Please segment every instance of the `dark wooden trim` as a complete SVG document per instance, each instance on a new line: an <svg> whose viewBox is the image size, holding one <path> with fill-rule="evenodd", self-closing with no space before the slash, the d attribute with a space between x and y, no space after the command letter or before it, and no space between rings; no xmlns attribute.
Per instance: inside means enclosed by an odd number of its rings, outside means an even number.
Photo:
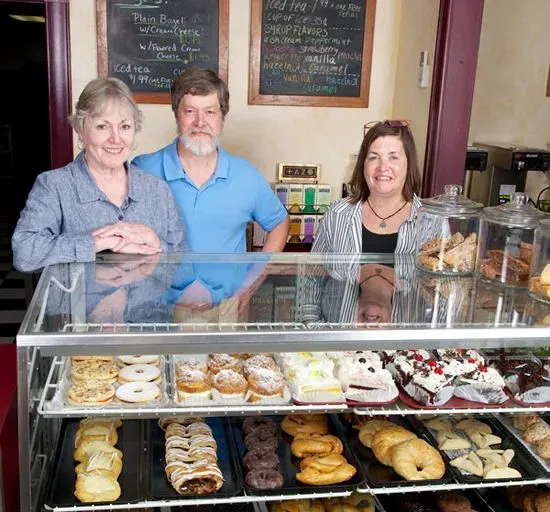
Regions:
<svg viewBox="0 0 550 512"><path fill-rule="evenodd" d="M49 94L50 140L50 164L52 169L63 166L73 159L72 129L69 122L69 116L71 112L71 86L70 61L69 7L68 0L49 0L45 2L46 10L46 31L48 70Z"/></svg>
<svg viewBox="0 0 550 512"><path fill-rule="evenodd" d="M218 0L218 76L227 83L228 82L229 38L229 0ZM96 0L96 21L97 43L98 69L98 75L101 79L109 77L108 58L107 23L107 0ZM171 104L170 92L133 92L137 103L158 104Z"/></svg>
<svg viewBox="0 0 550 512"><path fill-rule="evenodd" d="M550 66L549 64L548 75L547 81L546 96L549 97L550 97Z"/></svg>
<svg viewBox="0 0 550 512"><path fill-rule="evenodd" d="M251 0L250 50L249 61L249 78L248 101L249 105L277 105L331 107L368 107L370 87L373 41L376 7L376 0L366 0L361 76L360 97L337 97L293 95L260 94L260 87L261 51L263 9L262 0Z"/></svg>
<svg viewBox="0 0 550 512"><path fill-rule="evenodd" d="M428 197L443 192L444 185L453 183L462 184L464 180L464 167L469 131L483 11L484 0L440 0L439 20L436 43L425 158L424 177L422 187L422 197Z"/></svg>

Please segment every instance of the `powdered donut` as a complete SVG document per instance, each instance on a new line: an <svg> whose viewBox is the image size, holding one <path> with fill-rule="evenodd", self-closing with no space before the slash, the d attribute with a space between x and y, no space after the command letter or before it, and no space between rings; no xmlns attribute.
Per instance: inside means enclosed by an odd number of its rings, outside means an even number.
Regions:
<svg viewBox="0 0 550 512"><path fill-rule="evenodd" d="M246 471L257 469L277 469L279 462L279 458L277 454L273 452L259 453L261 452L249 452L244 455L243 460L243 464Z"/></svg>
<svg viewBox="0 0 550 512"><path fill-rule="evenodd" d="M150 364L155 366L159 364L159 359L160 359L158 355L122 355L118 357L118 361L124 365L143 364Z"/></svg>
<svg viewBox="0 0 550 512"><path fill-rule="evenodd" d="M148 364L134 364L132 365L126 366L120 369L119 374L119 382L134 382L138 381L143 382L150 382L159 378L161 373L158 367Z"/></svg>
<svg viewBox="0 0 550 512"><path fill-rule="evenodd" d="M139 403L152 401L160 397L160 390L157 384L149 382L128 382L118 387L116 391L116 397L122 401L132 403Z"/></svg>
<svg viewBox="0 0 550 512"><path fill-rule="evenodd" d="M277 428L275 422L270 418L265 417L261 416L249 416L244 420L242 428L245 435L247 435L251 433L259 427L265 425L270 425L269 427L272 431L273 434L275 434Z"/></svg>

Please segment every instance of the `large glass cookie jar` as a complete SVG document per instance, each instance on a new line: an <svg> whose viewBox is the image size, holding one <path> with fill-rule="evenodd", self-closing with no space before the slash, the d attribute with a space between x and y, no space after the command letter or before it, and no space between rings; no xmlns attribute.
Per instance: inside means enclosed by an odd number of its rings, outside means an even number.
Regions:
<svg viewBox="0 0 550 512"><path fill-rule="evenodd" d="M467 198L462 195L462 187L458 185L446 185L444 194L428 199L423 199L417 222L417 249L416 264L418 268L442 275L467 275L474 271L477 248L477 236L482 205Z"/></svg>
<svg viewBox="0 0 550 512"><path fill-rule="evenodd" d="M541 221L535 231L532 260L531 264L529 284L529 292L532 297L536 299L550 304L550 218Z"/></svg>
<svg viewBox="0 0 550 512"><path fill-rule="evenodd" d="M476 272L479 278L485 281L512 286L527 286L533 250L533 244L535 229L541 219L547 215L528 204L528 196L523 193L513 193L509 203L493 207L484 208L480 226L480 236L477 259Z"/></svg>

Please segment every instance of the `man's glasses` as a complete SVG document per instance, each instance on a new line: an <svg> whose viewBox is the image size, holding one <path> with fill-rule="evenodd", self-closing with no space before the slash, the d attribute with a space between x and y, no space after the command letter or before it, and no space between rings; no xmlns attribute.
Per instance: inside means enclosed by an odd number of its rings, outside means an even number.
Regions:
<svg viewBox="0 0 550 512"><path fill-rule="evenodd" d="M395 120L373 121L369 122L364 125L364 136L372 128L381 124L384 124L393 128L408 127L410 123L406 120L395 119Z"/></svg>

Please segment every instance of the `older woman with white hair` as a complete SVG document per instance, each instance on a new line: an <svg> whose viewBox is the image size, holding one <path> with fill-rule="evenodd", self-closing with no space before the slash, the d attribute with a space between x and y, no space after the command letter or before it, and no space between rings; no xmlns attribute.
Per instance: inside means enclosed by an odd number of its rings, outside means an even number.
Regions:
<svg viewBox="0 0 550 512"><path fill-rule="evenodd" d="M28 197L12 238L14 265L18 270L29 272L38 270L49 264L69 262L86 262L95 260L96 253L107 250L115 252L150 255L163 251L185 251L184 229L170 190L165 182L128 163L128 159L135 146L135 136L140 127L140 112L128 87L117 78L91 80L79 97L71 122L82 150L76 158L65 167L45 172L39 175Z"/></svg>

